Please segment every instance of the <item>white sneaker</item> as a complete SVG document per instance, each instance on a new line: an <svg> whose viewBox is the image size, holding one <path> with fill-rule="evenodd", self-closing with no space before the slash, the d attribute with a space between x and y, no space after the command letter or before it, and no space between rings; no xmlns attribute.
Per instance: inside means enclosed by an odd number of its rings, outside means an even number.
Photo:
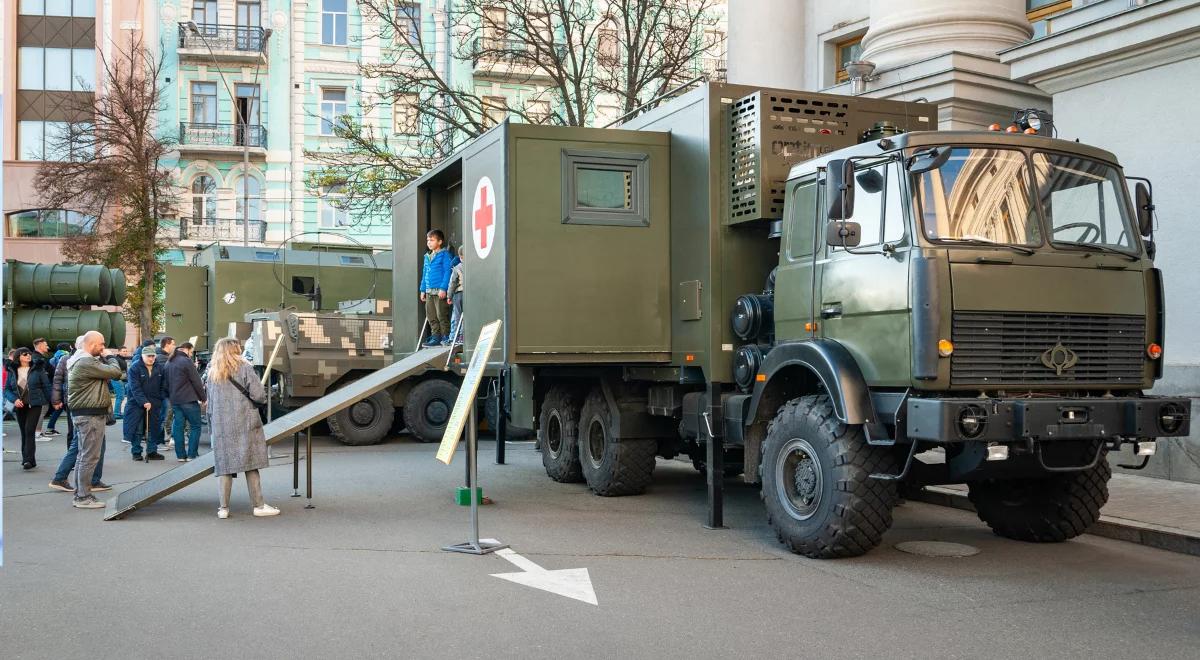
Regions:
<svg viewBox="0 0 1200 660"><path fill-rule="evenodd" d="M35 442L50 442L52 438L44 436L44 434L40 432L35 434Z"/></svg>
<svg viewBox="0 0 1200 660"><path fill-rule="evenodd" d="M123 438L121 441L122 443L127 444L131 444L131 441Z"/></svg>
<svg viewBox="0 0 1200 660"><path fill-rule="evenodd" d="M253 508L253 515L257 517L265 517L279 515L281 510L267 504L262 505L264 506Z"/></svg>
<svg viewBox="0 0 1200 660"><path fill-rule="evenodd" d="M221 507L223 508L218 508L217 517L220 519L227 519L229 516L229 512L228 508Z"/></svg>
<svg viewBox="0 0 1200 660"><path fill-rule="evenodd" d="M185 463L189 461L189 459L187 458L176 458L177 462L181 463Z"/></svg>

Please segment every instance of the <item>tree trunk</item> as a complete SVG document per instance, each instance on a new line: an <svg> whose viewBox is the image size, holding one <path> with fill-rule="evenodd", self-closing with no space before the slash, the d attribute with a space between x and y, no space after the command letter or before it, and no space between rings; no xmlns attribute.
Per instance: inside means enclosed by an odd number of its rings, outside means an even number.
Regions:
<svg viewBox="0 0 1200 660"><path fill-rule="evenodd" d="M151 259L145 262L143 267L141 308L138 315L139 325L139 333L142 340L152 337L154 333L153 324L153 307L155 300L154 284L156 265L155 260Z"/></svg>

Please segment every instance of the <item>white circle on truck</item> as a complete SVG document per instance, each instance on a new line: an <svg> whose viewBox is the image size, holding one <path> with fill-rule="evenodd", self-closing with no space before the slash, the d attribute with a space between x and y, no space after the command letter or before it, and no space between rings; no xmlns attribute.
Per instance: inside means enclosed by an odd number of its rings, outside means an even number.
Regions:
<svg viewBox="0 0 1200 660"><path fill-rule="evenodd" d="M496 218L494 189L489 177L484 176L479 181L475 189L472 209L471 224L471 232L474 246L476 253L480 259L486 258L493 247L495 236Z"/></svg>

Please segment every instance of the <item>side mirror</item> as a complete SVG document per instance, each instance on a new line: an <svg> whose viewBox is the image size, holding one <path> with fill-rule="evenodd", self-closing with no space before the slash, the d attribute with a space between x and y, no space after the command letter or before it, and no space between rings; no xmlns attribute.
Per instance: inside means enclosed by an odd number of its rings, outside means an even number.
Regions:
<svg viewBox="0 0 1200 660"><path fill-rule="evenodd" d="M919 151L909 158L907 164L907 168L911 174L919 174L940 168L948 161L952 150L948 147L942 147Z"/></svg>
<svg viewBox="0 0 1200 660"><path fill-rule="evenodd" d="M1145 183L1139 182L1135 188L1135 197L1136 215L1140 234L1145 237L1149 237L1152 232L1153 215L1154 207L1150 190Z"/></svg>
<svg viewBox="0 0 1200 660"><path fill-rule="evenodd" d="M830 246L851 248L856 247L860 244L861 238L861 227L860 223L849 221L834 221L827 224L826 233L826 243Z"/></svg>
<svg viewBox="0 0 1200 660"><path fill-rule="evenodd" d="M831 200L827 216L829 220L843 220L853 216L855 186L854 181L855 170L853 160L830 160L827 166L827 177L828 189Z"/></svg>

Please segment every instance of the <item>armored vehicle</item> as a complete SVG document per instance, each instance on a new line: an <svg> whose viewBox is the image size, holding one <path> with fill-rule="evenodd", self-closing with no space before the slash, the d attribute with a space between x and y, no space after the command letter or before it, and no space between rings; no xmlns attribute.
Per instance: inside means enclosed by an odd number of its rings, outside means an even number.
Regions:
<svg viewBox="0 0 1200 660"><path fill-rule="evenodd" d="M1113 153L1029 132L937 132L937 109L930 105L708 83L613 130L501 124L393 196L395 346L411 346L423 323L416 294L423 234L435 226L465 241L465 333L470 347L484 322L503 318L504 332L489 359L514 424L536 427L547 475L560 482L585 482L597 495L635 495L650 486L656 458L688 454L708 472L710 521L719 520L722 474L738 472L760 487L768 519L785 545L797 553L820 558L860 555L877 545L890 526L900 487L966 482L979 516L999 535L1030 541L1061 541L1084 532L1107 499L1108 451L1133 442L1142 456L1154 452L1154 438L1188 434L1190 401L1145 395L1163 369L1163 282L1155 267L1148 187L1131 192Z"/></svg>
<svg viewBox="0 0 1200 660"><path fill-rule="evenodd" d="M391 297L391 256L387 252L376 254L349 246L297 244L284 248L229 246L214 243L196 253L190 266L165 266L166 288L166 334L178 338L197 337L196 350L205 353L217 339L228 335L231 323L244 322L244 316L253 310L294 308L306 311L334 312L342 301L376 298L387 300Z"/></svg>

